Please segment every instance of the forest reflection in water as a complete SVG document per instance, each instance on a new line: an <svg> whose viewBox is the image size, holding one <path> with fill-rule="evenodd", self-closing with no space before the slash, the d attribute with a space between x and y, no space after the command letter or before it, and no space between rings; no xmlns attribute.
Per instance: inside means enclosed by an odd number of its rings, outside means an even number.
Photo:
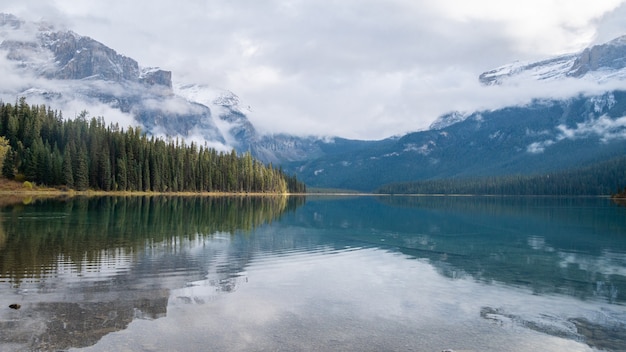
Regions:
<svg viewBox="0 0 626 352"><path fill-rule="evenodd" d="M0 215L0 291L4 308L11 300L21 303L21 311L0 310L0 345L17 346L17 350L54 350L91 345L108 333L124 328L135 318L157 318L165 315L170 288L184 286L187 281L202 277L208 264L194 262L201 258L191 258L186 250L204 241L248 233L258 226L277 220L283 213L292 211L304 202L304 198L277 196L253 197L183 197L150 196L146 197L82 197L67 199L50 199L13 203L2 208Z"/></svg>
<svg viewBox="0 0 626 352"><path fill-rule="evenodd" d="M0 346L4 350L89 348L99 352L126 346L140 350L155 347L188 350L209 344L217 350L341 349L346 350L442 350L451 346L463 350L535 350L539 347L562 346L581 351L596 348L611 350L626 349L626 340L621 333L626 327L626 210L603 198L401 197L330 197L226 197L222 198L136 197L79 199L68 201L45 201L6 207L1 211L0 254L0 292L3 306L19 301L24 306L20 311L0 310Z"/></svg>

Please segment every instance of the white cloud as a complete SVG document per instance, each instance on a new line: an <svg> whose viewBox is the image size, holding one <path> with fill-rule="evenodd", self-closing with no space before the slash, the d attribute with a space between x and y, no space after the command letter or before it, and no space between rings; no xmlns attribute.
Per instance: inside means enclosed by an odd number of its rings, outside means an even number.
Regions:
<svg viewBox="0 0 626 352"><path fill-rule="evenodd" d="M605 115L601 116L581 123L577 123L575 127L571 128L565 125L561 125L557 126L557 134L554 138L532 143L527 147L527 152L535 154L543 153L546 148L556 143L567 139L572 140L583 138L597 137L603 144L615 139L626 139L626 117L621 117L613 119Z"/></svg>
<svg viewBox="0 0 626 352"><path fill-rule="evenodd" d="M480 86L477 77L482 72L516 60L535 60L566 52L576 51L600 39L608 40L626 32L624 1L610 0L587 1L537 0L515 3L492 0L463 1L459 0L428 1L424 0L266 1L242 1L210 0L202 2L187 0L156 0L148 4L130 1L60 0L50 3L33 0L14 1L0 0L0 9L30 19L58 20L77 32L91 37L138 61L143 66L158 66L173 71L173 81L204 84L231 90L241 97L242 103L254 108L249 117L261 131L341 136L351 138L376 139L425 128L440 115L447 112L499 107L509 103L523 103L543 92L554 94L555 89L532 86L509 87L498 91Z"/></svg>
<svg viewBox="0 0 626 352"><path fill-rule="evenodd" d="M74 118L84 111L88 112L89 117L103 117L107 125L112 124L118 124L120 128L139 127L138 123L134 120L133 116L122 112L107 105L99 102L78 100L73 99L68 101L56 102L52 102L52 106L56 109L63 112L65 118ZM50 105L51 101L44 101L43 103ZM30 104L31 99L29 99Z"/></svg>
<svg viewBox="0 0 626 352"><path fill-rule="evenodd" d="M558 128L561 134L557 139L574 139L583 138L591 136L598 136L602 142L608 142L614 139L626 139L626 117L621 117L616 119L612 119L605 115L603 115L596 119L577 124L576 128L569 128L564 125L560 125Z"/></svg>
<svg viewBox="0 0 626 352"><path fill-rule="evenodd" d="M160 111L164 113L191 114L201 114L204 112L202 106L198 105L189 104L186 100L180 98L172 97L164 99L151 97L147 97L142 100L143 107L153 110Z"/></svg>

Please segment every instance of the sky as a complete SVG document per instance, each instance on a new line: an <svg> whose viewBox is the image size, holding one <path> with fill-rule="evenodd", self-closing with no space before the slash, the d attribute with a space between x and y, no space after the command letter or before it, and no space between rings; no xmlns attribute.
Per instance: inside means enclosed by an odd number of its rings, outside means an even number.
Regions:
<svg viewBox="0 0 626 352"><path fill-rule="evenodd" d="M233 91L250 110L248 117L260 132L343 137L357 139L379 139L425 129L440 115L453 111L467 112L524 103L541 92L534 87L482 87L477 79L480 73L516 61L534 61L566 53L577 52L595 43L602 43L626 33L626 0L529 0L523 1L475 0L175 0L130 1L126 0L0 0L0 12L11 13L26 20L44 20L96 39L120 53L137 60L142 67L157 66L173 72L173 83L195 83Z"/></svg>

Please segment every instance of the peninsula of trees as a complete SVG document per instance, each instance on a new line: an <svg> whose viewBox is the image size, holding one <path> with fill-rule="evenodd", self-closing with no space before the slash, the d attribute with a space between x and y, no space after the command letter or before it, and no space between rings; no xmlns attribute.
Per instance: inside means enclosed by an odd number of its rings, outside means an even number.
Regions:
<svg viewBox="0 0 626 352"><path fill-rule="evenodd" d="M239 155L233 150L227 153L193 143L187 144L183 141L148 137L137 128L128 127L126 131L117 124L106 125L102 117L88 119L85 111L73 119L64 119L61 112L54 111L44 106L30 105L22 98L14 104L0 103L0 158L3 153L2 174L8 178L50 186L59 186L77 190L172 192L237 192L260 193L302 193L306 191L305 185L294 176L287 175L281 170L254 160L250 153Z"/></svg>

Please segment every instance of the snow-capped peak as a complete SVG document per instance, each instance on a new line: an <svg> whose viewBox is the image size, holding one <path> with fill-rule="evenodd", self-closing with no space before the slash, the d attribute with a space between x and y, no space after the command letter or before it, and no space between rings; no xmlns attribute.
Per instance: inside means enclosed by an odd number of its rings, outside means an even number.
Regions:
<svg viewBox="0 0 626 352"><path fill-rule="evenodd" d="M626 80L626 36L622 36L604 44L596 45L588 48L579 53L562 55L536 62L516 62L482 73L478 79L485 85L499 85L513 79L517 81L556 80L568 78L578 78L599 83L603 83L614 80Z"/></svg>
<svg viewBox="0 0 626 352"><path fill-rule="evenodd" d="M179 83L174 85L174 93L181 96L189 101L199 103L208 106L213 109L220 108L225 108L245 115L249 113L250 111L249 107L242 107L240 104L240 98L231 91L200 84L181 84Z"/></svg>

